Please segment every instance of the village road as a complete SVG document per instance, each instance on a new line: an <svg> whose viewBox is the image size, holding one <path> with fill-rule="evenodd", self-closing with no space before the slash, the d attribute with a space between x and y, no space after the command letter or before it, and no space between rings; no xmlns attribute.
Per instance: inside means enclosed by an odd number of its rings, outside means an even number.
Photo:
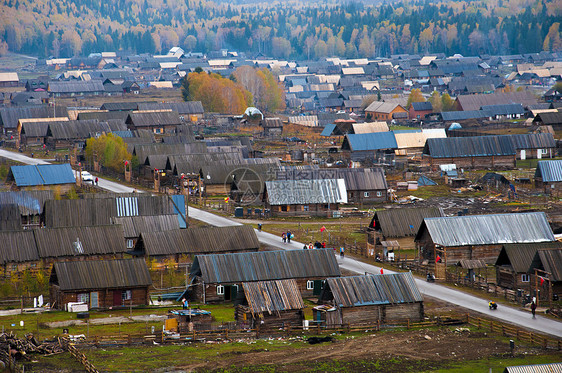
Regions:
<svg viewBox="0 0 562 373"><path fill-rule="evenodd" d="M461 307L485 314L490 317L543 333L562 338L562 323L539 315L533 320L530 313L500 304L497 310L493 311L488 309L487 299L483 299L436 283L429 283L424 280L416 279L419 290L424 295L454 304ZM226 226L241 225L240 223L193 207L189 207L188 217L216 226ZM273 248L288 250L302 250L303 244L294 240L289 244L281 242L280 237L266 232L260 232L256 231L257 235L260 242ZM343 259L337 258L341 268L360 274L379 274L381 268L347 257ZM135 189L99 178L99 187L115 193L131 193ZM21 154L0 149L0 156L28 164L49 163L28 157ZM392 273L394 272L384 269L384 273Z"/></svg>

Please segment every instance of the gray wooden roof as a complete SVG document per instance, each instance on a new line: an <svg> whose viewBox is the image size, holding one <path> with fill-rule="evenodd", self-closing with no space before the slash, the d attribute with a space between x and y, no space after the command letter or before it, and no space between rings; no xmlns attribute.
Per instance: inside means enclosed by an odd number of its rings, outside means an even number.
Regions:
<svg viewBox="0 0 562 373"><path fill-rule="evenodd" d="M152 282L146 263L143 259L122 259L119 260L83 261L61 262L56 262L53 267L50 282L59 285L62 291L82 290L113 289L143 287L151 286Z"/></svg>
<svg viewBox="0 0 562 373"><path fill-rule="evenodd" d="M439 208L429 207L424 207L422 208L399 208L387 209L376 211L370 223L370 227L381 231L385 237L398 237L413 236L417 233L424 218L445 216Z"/></svg>
<svg viewBox="0 0 562 373"><path fill-rule="evenodd" d="M336 306L343 307L352 307L372 305L395 304L423 302L423 298L417 287L411 272L402 273L362 276L356 276L333 278L326 279L326 284L320 297L321 301L333 301Z"/></svg>
<svg viewBox="0 0 562 373"><path fill-rule="evenodd" d="M0 264L26 262L39 260L39 255L35 239L33 230L25 230L23 231L18 231L0 232L0 242L2 242L2 246L0 249Z"/></svg>
<svg viewBox="0 0 562 373"><path fill-rule="evenodd" d="M305 307L302 297L295 279L287 279L285 280L264 281L252 282L246 282L242 283L244 294L250 310L254 314L271 314L275 312L291 310L299 310Z"/></svg>
<svg viewBox="0 0 562 373"><path fill-rule="evenodd" d="M181 124L181 121L177 112L169 111L161 111L159 112L134 112L130 113L126 121L130 125L137 127L168 126L172 125L176 126Z"/></svg>
<svg viewBox="0 0 562 373"><path fill-rule="evenodd" d="M58 140L85 139L104 133L109 133L113 131L125 131L127 128L124 122L112 120L107 122L101 122L96 119L90 119L92 120L69 121L53 122L49 123L48 135Z"/></svg>
<svg viewBox="0 0 562 373"><path fill-rule="evenodd" d="M540 250L562 249L562 242L545 242L543 243L517 244L505 244L500 252L496 261L495 265L499 266L506 265L510 265L516 273L529 273L531 268L538 267L539 263L536 254Z"/></svg>
<svg viewBox="0 0 562 373"><path fill-rule="evenodd" d="M22 230L22 224L20 212L17 204L0 204L0 231L7 231Z"/></svg>
<svg viewBox="0 0 562 373"><path fill-rule="evenodd" d="M325 179L344 179L347 191L358 191L381 190L386 190L387 186L386 177L382 168L314 168L300 169L292 167L285 167L277 173L277 180L302 180Z"/></svg>
<svg viewBox="0 0 562 373"><path fill-rule="evenodd" d="M75 93L95 93L104 92L105 90L103 86L102 81L98 80L92 80L90 81L50 81L48 85L48 91L54 93L66 94Z"/></svg>
<svg viewBox="0 0 562 373"><path fill-rule="evenodd" d="M56 108L52 108L45 106L29 106L25 107L0 108L0 125L6 129L13 129L17 128L19 119L35 118L62 117L67 117L67 112L66 107L57 106Z"/></svg>
<svg viewBox="0 0 562 373"><path fill-rule="evenodd" d="M111 224L111 217L136 216L167 215L176 213L173 204L167 196L152 196L148 195L128 196L119 196L115 197L102 195L100 198L90 198L74 200L49 200L45 202L45 226L50 227L85 226L106 225Z"/></svg>
<svg viewBox="0 0 562 373"><path fill-rule="evenodd" d="M272 251L260 252L225 254L197 255L192 266L191 277L200 276L205 283L231 283L304 278L322 278L333 277L341 275L333 249L314 249L312 250Z"/></svg>
<svg viewBox="0 0 562 373"><path fill-rule="evenodd" d="M520 213L462 216L447 217L425 218L416 236L416 241L420 239L426 228L434 244L446 247L476 245L545 242L551 242L555 239L544 212L533 212L529 213Z"/></svg>
<svg viewBox="0 0 562 373"><path fill-rule="evenodd" d="M558 249L546 250L539 250L538 255L540 259L545 271L552 273L552 280L558 282L562 282L562 248Z"/></svg>
<svg viewBox="0 0 562 373"><path fill-rule="evenodd" d="M28 191L18 191L0 192L0 205L7 204L17 204L21 215L31 215L42 214L45 202L45 201L54 199L54 194L52 190L32 190Z"/></svg>
<svg viewBox="0 0 562 373"><path fill-rule="evenodd" d="M117 217L113 217L110 219L112 224L122 225L125 237L127 238L134 237L138 237L143 232L159 232L180 229L178 218L178 216L174 214L168 215L142 216Z"/></svg>
<svg viewBox="0 0 562 373"><path fill-rule="evenodd" d="M156 256L180 254L204 254L252 250L257 251L260 245L255 232L251 226L241 225L240 226L220 227L204 227L165 231L166 232L146 231L142 232L135 251L139 251L144 250L146 256Z"/></svg>
<svg viewBox="0 0 562 373"><path fill-rule="evenodd" d="M176 112L181 115L198 114L204 114L203 104L199 101L187 101L189 102L171 103L138 103L138 110L172 110Z"/></svg>
<svg viewBox="0 0 562 373"><path fill-rule="evenodd" d="M46 137L48 132L49 126L49 122L24 122L21 127L21 135L25 135L27 137Z"/></svg>
<svg viewBox="0 0 562 373"><path fill-rule="evenodd" d="M124 253L126 250L122 227L117 225L109 225L105 226L51 228L33 229L37 245L37 249L41 258L91 255L108 255Z"/></svg>

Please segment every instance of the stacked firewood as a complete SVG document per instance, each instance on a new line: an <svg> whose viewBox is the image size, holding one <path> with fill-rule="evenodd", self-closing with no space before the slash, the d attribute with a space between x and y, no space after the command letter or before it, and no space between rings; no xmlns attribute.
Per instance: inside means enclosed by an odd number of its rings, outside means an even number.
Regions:
<svg viewBox="0 0 562 373"><path fill-rule="evenodd" d="M52 341L46 341L39 343L31 333L24 336L24 338L19 338L10 332L9 334L7 333L0 334L0 367L4 362L5 366L9 366L10 361L24 359L29 360L28 354L35 354L50 355L65 352L58 340Z"/></svg>

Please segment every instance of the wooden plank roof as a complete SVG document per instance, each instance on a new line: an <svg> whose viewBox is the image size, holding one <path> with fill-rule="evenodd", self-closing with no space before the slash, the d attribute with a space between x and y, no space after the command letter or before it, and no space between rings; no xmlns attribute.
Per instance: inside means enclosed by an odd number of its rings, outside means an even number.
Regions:
<svg viewBox="0 0 562 373"><path fill-rule="evenodd" d="M117 225L109 225L105 226L75 227L51 228L33 229L37 245L37 249L41 258L91 255L110 255L124 253L126 250L122 227Z"/></svg>
<svg viewBox="0 0 562 373"><path fill-rule="evenodd" d="M0 232L0 242L2 242L2 246L0 250L0 264L26 262L39 260L39 255L35 239L33 230L25 230L23 231L18 231Z"/></svg>
<svg viewBox="0 0 562 373"><path fill-rule="evenodd" d="M114 289L140 287L146 287L152 284L151 278L146 263L143 259L123 259L119 260L83 261L61 262L54 263L53 269L51 275L51 283L57 284L64 291L81 290Z"/></svg>
<svg viewBox="0 0 562 373"><path fill-rule="evenodd" d="M176 126L181 124L181 121L177 112L169 111L154 111L152 112L134 112L130 113L126 121L129 124L135 127L169 126L172 125Z"/></svg>
<svg viewBox="0 0 562 373"><path fill-rule="evenodd" d="M304 308L305 306L295 279L286 279L284 280L250 282L246 282L242 283L244 294L250 310L254 314L261 314L266 313L271 314L275 312L291 310L299 310Z"/></svg>
<svg viewBox="0 0 562 373"><path fill-rule="evenodd" d="M314 249L312 250L272 251L260 252L225 254L197 255L194 260L191 272L191 277L200 276L205 283L230 283L303 278L323 278L341 276L340 270L333 249Z"/></svg>
<svg viewBox="0 0 562 373"><path fill-rule="evenodd" d="M178 216L174 214L167 215L143 216L113 217L110 219L112 224L122 225L125 238L134 237L138 237L143 232L160 232L180 229L180 225L178 220Z"/></svg>
<svg viewBox="0 0 562 373"><path fill-rule="evenodd" d="M394 304L422 302L423 298L410 271L403 273L387 274L379 275L357 276L330 278L326 279L326 284L319 299L332 301L340 307L353 307L371 305Z"/></svg>
<svg viewBox="0 0 562 373"><path fill-rule="evenodd" d="M399 208L387 209L376 211L370 223L370 227L381 231L385 237L396 237L415 236L424 218L435 217L439 217L444 215L442 211L438 208L430 207L425 207L423 208Z"/></svg>
<svg viewBox="0 0 562 373"><path fill-rule="evenodd" d="M510 265L516 273L528 273L530 269L539 266L538 258L536 256L538 250L543 250L562 249L562 242L558 242L553 242L534 243L520 244L505 244L500 252L496 261L495 265L499 266L504 265Z"/></svg>
<svg viewBox="0 0 562 373"><path fill-rule="evenodd" d="M142 232L137 243L136 251L144 250L147 256L155 256L181 254L199 254L220 253L237 251L258 250L260 245L255 232L251 226L241 225L240 226L218 227L205 227L176 230L172 230L163 232L147 231Z"/></svg>
<svg viewBox="0 0 562 373"><path fill-rule="evenodd" d="M0 192L0 205L7 204L14 204L18 205L21 215L29 215L42 214L45 202L45 201L54 199L54 194L52 190L31 190L29 191L18 191Z"/></svg>
<svg viewBox="0 0 562 373"><path fill-rule="evenodd" d="M546 250L538 250L538 255L544 268L544 270L551 273L553 281L559 282L562 281L562 248L558 249Z"/></svg>

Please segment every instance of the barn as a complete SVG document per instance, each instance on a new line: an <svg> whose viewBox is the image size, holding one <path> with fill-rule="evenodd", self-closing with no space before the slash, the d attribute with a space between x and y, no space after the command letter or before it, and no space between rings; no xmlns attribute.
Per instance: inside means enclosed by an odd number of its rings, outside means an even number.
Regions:
<svg viewBox="0 0 562 373"><path fill-rule="evenodd" d="M128 259L120 260L84 261L72 262L58 262L54 264L50 277L50 300L51 308L62 309L70 302L84 302L91 308L106 308L113 307L147 305L149 301L149 288L152 282L146 263L143 259Z"/></svg>
<svg viewBox="0 0 562 373"><path fill-rule="evenodd" d="M453 264L463 259L481 259L490 264L495 262L504 244L515 243L528 243L551 242L556 240L544 212L532 212L530 213L520 213L462 216L425 218L419 229L415 239L420 258L431 261L439 257L446 264Z"/></svg>
<svg viewBox="0 0 562 373"><path fill-rule="evenodd" d="M424 315L423 298L416 284L411 272L391 274L326 278L325 285L319 298L318 303L328 306L317 308L314 313L314 320L324 323L328 326L334 326L343 324L382 323L389 323L409 320L414 322L423 320Z"/></svg>

